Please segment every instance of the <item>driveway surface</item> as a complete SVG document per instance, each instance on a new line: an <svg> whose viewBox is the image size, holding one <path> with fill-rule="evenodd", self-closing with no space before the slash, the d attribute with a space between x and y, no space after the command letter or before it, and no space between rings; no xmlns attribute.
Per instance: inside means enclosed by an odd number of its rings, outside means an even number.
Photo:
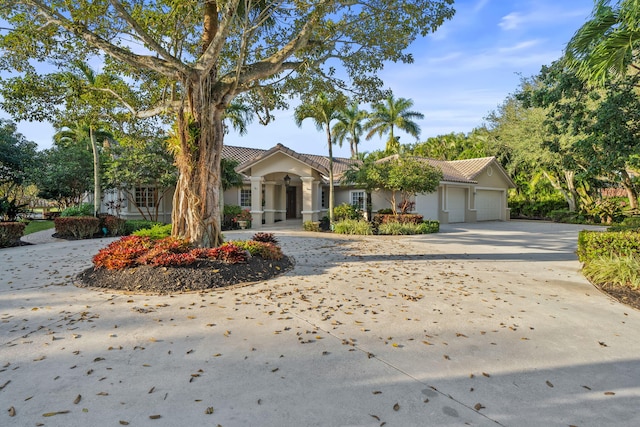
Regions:
<svg viewBox="0 0 640 427"><path fill-rule="evenodd" d="M220 291L163 296L122 294L73 286L74 275L91 266L90 257L111 240L56 242L0 250L0 426L464 426L636 426L640 419L640 313L603 295L581 276L574 250L580 226L515 221L444 226L440 234L397 237L371 236L349 237L276 230L284 251L295 258L296 267L283 276L267 281ZM251 237L251 231L228 232L227 238Z"/></svg>

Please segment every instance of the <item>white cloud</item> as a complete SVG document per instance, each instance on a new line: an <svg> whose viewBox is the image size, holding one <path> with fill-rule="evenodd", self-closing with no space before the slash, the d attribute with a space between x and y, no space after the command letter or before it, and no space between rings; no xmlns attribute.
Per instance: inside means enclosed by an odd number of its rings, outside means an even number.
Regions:
<svg viewBox="0 0 640 427"><path fill-rule="evenodd" d="M531 39L533 40L528 40L517 43L515 45L502 47L498 48L497 51L502 54L506 53L519 52L530 48L539 45L542 41L539 39Z"/></svg>
<svg viewBox="0 0 640 427"><path fill-rule="evenodd" d="M498 24L502 29L507 31L512 30L518 29L525 20L525 17L521 13L517 12L512 12L505 16L503 16L499 24Z"/></svg>

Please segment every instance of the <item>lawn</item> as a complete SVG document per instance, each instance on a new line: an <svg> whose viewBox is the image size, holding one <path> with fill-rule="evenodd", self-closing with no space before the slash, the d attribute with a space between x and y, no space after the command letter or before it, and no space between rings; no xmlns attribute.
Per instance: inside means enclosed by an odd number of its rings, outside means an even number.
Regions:
<svg viewBox="0 0 640 427"><path fill-rule="evenodd" d="M47 220L35 220L29 222L24 231L23 235L27 235L36 232L54 228L54 222Z"/></svg>

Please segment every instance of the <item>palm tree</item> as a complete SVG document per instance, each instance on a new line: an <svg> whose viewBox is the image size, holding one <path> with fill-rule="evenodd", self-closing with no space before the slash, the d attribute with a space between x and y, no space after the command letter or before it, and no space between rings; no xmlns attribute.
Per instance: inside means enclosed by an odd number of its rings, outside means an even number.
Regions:
<svg viewBox="0 0 640 427"><path fill-rule="evenodd" d="M377 103L372 106L373 112L369 115L370 119L364 128L369 131L366 137L367 141L372 138L377 133L380 138L384 134L389 133L389 137L386 146L386 151L392 153L397 153L400 147L399 138L394 135L394 129L397 128L417 138L420 133L420 127L415 123L414 119L424 119L424 114L409 109L413 106L413 101L405 98L399 98L396 100L391 94L384 102Z"/></svg>
<svg viewBox="0 0 640 427"><path fill-rule="evenodd" d="M358 145L360 141L360 137L363 132L363 122L368 116L367 112L359 109L358 104L354 101L349 105L338 111L337 123L333 126L332 131L335 139L341 147L344 140L346 139L350 144L351 158L355 159L358 158Z"/></svg>
<svg viewBox="0 0 640 427"><path fill-rule="evenodd" d="M576 70L579 76L592 83L603 84L610 76L623 76L627 74L630 66L636 73L640 72L640 59L638 55L638 49L640 41L640 29L638 25L640 21L640 11L637 0L619 0L615 6L610 5L611 0L596 0L591 19L584 24L574 35L566 47L565 58L570 68Z"/></svg>
<svg viewBox="0 0 640 427"><path fill-rule="evenodd" d="M233 100L226 109L224 115L225 133L229 130L228 123L240 135L245 135L248 131L248 125L252 123L254 117L252 108L244 103Z"/></svg>
<svg viewBox="0 0 640 427"><path fill-rule="evenodd" d="M312 102L307 102L300 105L295 109L294 115L294 119L297 126L301 127L304 120L308 118L312 119L318 131L324 130L326 134L329 156L329 221L333 222L334 194L334 185L333 162L332 145L336 142L332 139L331 130L331 121L338 119L338 111L345 106L345 99L343 95L339 94L331 96L321 92Z"/></svg>
<svg viewBox="0 0 640 427"><path fill-rule="evenodd" d="M100 210L101 191L100 180L100 166L98 142L104 142L113 139L112 133L89 120L86 122L77 121L72 123L64 124L54 136L54 141L56 145L61 146L80 145L84 144L89 145L93 153L94 185L94 215L98 214Z"/></svg>

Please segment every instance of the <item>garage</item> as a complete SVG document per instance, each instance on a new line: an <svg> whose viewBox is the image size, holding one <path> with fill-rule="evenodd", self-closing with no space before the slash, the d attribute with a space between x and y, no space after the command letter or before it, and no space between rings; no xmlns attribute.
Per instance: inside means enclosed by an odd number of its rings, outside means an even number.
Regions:
<svg viewBox="0 0 640 427"><path fill-rule="evenodd" d="M494 190L478 190L477 189L475 203L476 201L477 219L479 221L498 220L502 220L503 204L503 192Z"/></svg>
<svg viewBox="0 0 640 427"><path fill-rule="evenodd" d="M465 188L449 187L447 190L447 197L448 223L458 223L465 222L465 205L466 193Z"/></svg>
<svg viewBox="0 0 640 427"><path fill-rule="evenodd" d="M438 211L438 195L437 191L432 193L424 194L420 194L416 196L415 203L415 210L418 214L422 215L424 220L439 220Z"/></svg>

